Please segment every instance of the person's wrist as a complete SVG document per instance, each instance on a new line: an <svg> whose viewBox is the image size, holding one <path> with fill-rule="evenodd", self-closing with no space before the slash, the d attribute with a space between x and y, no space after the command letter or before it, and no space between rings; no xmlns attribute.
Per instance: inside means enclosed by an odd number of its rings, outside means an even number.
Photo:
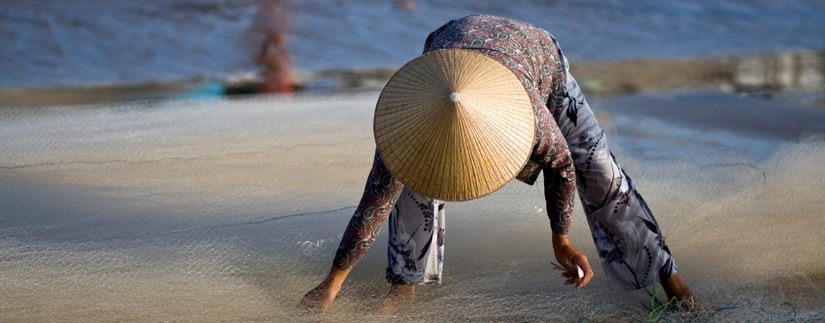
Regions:
<svg viewBox="0 0 825 323"><path fill-rule="evenodd" d="M569 245L570 243L569 236L566 234L562 234L554 232L552 235L552 242L554 246L558 246Z"/></svg>
<svg viewBox="0 0 825 323"><path fill-rule="evenodd" d="M333 286L340 289L350 270L345 269L341 269L333 265L326 279L329 286Z"/></svg>

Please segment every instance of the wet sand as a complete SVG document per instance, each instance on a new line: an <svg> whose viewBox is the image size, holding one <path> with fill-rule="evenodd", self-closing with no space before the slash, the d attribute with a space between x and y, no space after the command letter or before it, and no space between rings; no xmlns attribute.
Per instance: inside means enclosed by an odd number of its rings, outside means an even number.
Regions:
<svg viewBox="0 0 825 323"><path fill-rule="evenodd" d="M608 97L633 94L685 90L706 90L736 93L740 95L770 98L789 91L796 92L819 93L810 98L813 105L825 106L825 51L798 51L791 52L741 56L700 57L677 59L653 59L618 61L572 62L572 72L588 96ZM29 107L63 105L75 105L167 100L168 99L238 97L257 93L261 84L260 77L253 73L222 80L195 79L172 82L157 82L134 84L47 88L12 88L0 89L0 107ZM316 94L345 93L379 90L393 74L395 68L369 70L329 70L317 72L297 72L294 81L294 89L299 93Z"/></svg>
<svg viewBox="0 0 825 323"><path fill-rule="evenodd" d="M420 288L416 308L386 317L369 312L388 290L384 280L384 235L358 265L331 312L320 317L294 308L300 296L323 278L345 225L357 202L373 157L371 119L377 91L354 94L142 102L128 104L4 109L0 122L0 270L0 321L423 321L442 320L507 321L581 320L609 321L646 319L650 297L644 292L611 292L600 268L580 205L576 206L573 241L590 256L597 276L586 289L576 292L564 286L559 272L552 269L549 233L541 187L512 183L482 200L449 204L447 212L447 243L444 285ZM720 311L694 314L693 319L714 321L822 319L825 311L822 217L825 172L818 165L825 156L825 141L815 120L823 120L823 108L794 101L744 98L725 92L681 91L589 99L611 139L611 146L654 210L682 272L701 296ZM760 124L735 123L744 110L760 117L761 122L795 129L773 133ZM771 119L778 101L783 103L782 118Z"/></svg>

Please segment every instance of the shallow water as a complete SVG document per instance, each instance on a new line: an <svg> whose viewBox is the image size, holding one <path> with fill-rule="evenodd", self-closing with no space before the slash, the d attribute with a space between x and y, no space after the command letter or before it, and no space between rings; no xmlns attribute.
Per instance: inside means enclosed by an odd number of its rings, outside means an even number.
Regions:
<svg viewBox="0 0 825 323"><path fill-rule="evenodd" d="M197 78L222 80L230 76L258 70L252 63L258 45L257 36L251 29L262 2L285 3L291 50L295 68L305 72L333 69L358 70L369 68L395 68L420 53L424 39L429 32L450 20L473 13L497 14L527 21L555 33L572 62L648 58L735 55L825 49L825 4L817 0L789 1L631 1L548 1L538 0L492 1L460 0L415 0L415 10L397 9L391 0L346 1L338 0L267 1L263 0L121 1L81 0L73 1L37 0L33 1L5 1L0 4L0 82L1 88L76 86L186 80Z"/></svg>
<svg viewBox="0 0 825 323"><path fill-rule="evenodd" d="M0 121L0 237L0 321L10 321L546 321L551 320L646 321L652 299L644 292L611 292L601 270L579 205L572 233L574 242L591 257L597 277L584 290L572 291L552 266L549 231L541 187L512 183L485 199L447 205L447 241L444 284L419 288L415 307L387 317L369 311L387 291L384 275L384 236L357 266L330 313L319 317L294 308L301 296L323 278L362 189L374 148L369 126L377 92L358 95L304 96L234 100L186 101L1 110ZM619 159L655 211L680 269L695 290L715 310L686 315L670 312L663 314L671 320L734 321L824 320L825 316L823 211L825 139L805 127L806 109L822 112L817 106L792 106L782 118L797 122L800 135L755 135L745 124L720 130L712 118L689 113L656 115L631 110L635 103L658 107L701 100L754 111L770 110L770 105L728 94L673 93L655 97L639 96L593 101Z"/></svg>

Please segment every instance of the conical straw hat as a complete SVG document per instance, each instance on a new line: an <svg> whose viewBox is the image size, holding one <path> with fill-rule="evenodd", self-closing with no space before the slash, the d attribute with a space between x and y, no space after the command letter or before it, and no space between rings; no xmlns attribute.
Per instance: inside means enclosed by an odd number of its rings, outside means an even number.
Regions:
<svg viewBox="0 0 825 323"><path fill-rule="evenodd" d="M534 143L535 129L534 112L527 92L515 74L502 64L483 54L463 49L445 49L430 52L413 59L396 72L381 92L374 116L374 132L377 149L387 168L401 182L415 191L433 198L451 201L464 201L484 196L498 189L515 176L528 160Z"/></svg>

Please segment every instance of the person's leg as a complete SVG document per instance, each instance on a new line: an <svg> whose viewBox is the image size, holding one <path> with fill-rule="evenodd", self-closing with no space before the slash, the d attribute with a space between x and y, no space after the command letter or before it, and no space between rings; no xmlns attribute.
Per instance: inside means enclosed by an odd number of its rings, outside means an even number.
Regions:
<svg viewBox="0 0 825 323"><path fill-rule="evenodd" d="M388 281L394 284L408 284L441 283L441 267L443 248L444 220L444 205L443 201L436 200L425 196L405 187L389 217L388 226L389 233L388 248L388 260L387 277Z"/></svg>
<svg viewBox="0 0 825 323"><path fill-rule="evenodd" d="M386 272L387 279L392 285L390 293L387 298L388 302L382 304L383 311L394 306L397 302L413 301L415 284L440 283L442 274L444 230L445 225L444 214L444 202L427 197L405 187L389 217L388 226L389 233L388 246L388 266Z"/></svg>
<svg viewBox="0 0 825 323"><path fill-rule="evenodd" d="M653 214L631 180L625 173L609 149L605 134L599 125L574 78L568 73L564 101L558 122L567 141L577 170L577 188L603 266L611 284L616 287L629 290L641 288L661 282L668 296L680 299L689 293L687 286L677 273L676 265Z"/></svg>

